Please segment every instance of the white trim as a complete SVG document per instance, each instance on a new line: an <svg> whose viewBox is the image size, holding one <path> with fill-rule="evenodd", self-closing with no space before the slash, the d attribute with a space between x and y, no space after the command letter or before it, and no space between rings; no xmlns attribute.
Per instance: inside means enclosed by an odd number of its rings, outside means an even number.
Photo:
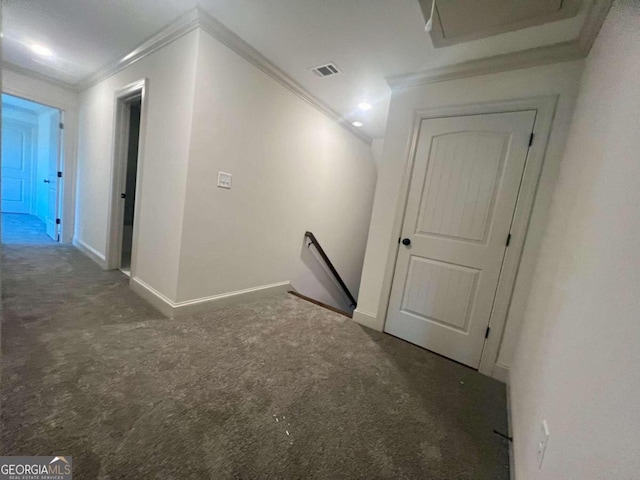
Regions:
<svg viewBox="0 0 640 480"><path fill-rule="evenodd" d="M424 71L387 77L386 80L391 89L395 90L423 84L435 83L463 78L531 67L580 59L584 57L577 40L552 45L539 47L500 55L471 60L451 65L447 65Z"/></svg>
<svg viewBox="0 0 640 480"><path fill-rule="evenodd" d="M76 237L73 237L72 243L75 247L92 260L96 263L103 269L107 269L107 265L106 261L105 256L82 240Z"/></svg>
<svg viewBox="0 0 640 480"><path fill-rule="evenodd" d="M266 296L284 292L292 289L290 282L288 281L270 284L206 297L178 302L173 301L140 279L132 276L130 279L130 288L138 294L165 315L171 318L181 315L190 315L216 307L228 306Z"/></svg>
<svg viewBox="0 0 640 480"><path fill-rule="evenodd" d="M2 70L7 69L19 74L24 75L37 80L45 82L70 91L77 94L80 91L77 85L76 85L62 81L50 76L40 73L36 71L21 67L13 63L3 60L2 63Z"/></svg>
<svg viewBox="0 0 640 480"><path fill-rule="evenodd" d="M134 220L131 259L131 276L135 275L137 264L137 252L139 228L139 214L142 179L146 125L146 99L147 79L140 79L117 90L114 95L114 110L113 145L110 186L109 190L110 194L108 208L106 262L109 269L116 269L120 267L121 259L124 204L120 196L126 184L126 170L129 134L129 109L128 104L132 99L140 97L141 101L141 113L138 145L138 154L136 180L136 190L134 202Z"/></svg>
<svg viewBox="0 0 640 480"><path fill-rule="evenodd" d="M127 55L106 65L97 72L82 80L77 85L78 90L84 90L93 86L138 61L195 29L200 28L212 36L286 88L361 140L370 145L373 139L354 127L338 113L308 91L264 56L248 43L211 15L197 7L181 17L174 22L157 33Z"/></svg>
<svg viewBox="0 0 640 480"><path fill-rule="evenodd" d="M535 99L512 102L512 106L521 109L529 109L536 108L537 112L533 131L534 137L533 142L529 150L513 217L510 233L512 237L510 244L506 251L499 279L493 308L490 319L489 326L493 332L485 342L479 367L479 371L487 375L495 375L494 371L497 361L507 319L510 313L511 302L516 280L521 284L530 282L530 278L522 272L519 277L518 272L529 228L529 223L536 200L539 182L543 168L554 115L559 96L550 96ZM513 315L511 321L515 321Z"/></svg>
<svg viewBox="0 0 640 480"><path fill-rule="evenodd" d="M353 313L352 320L359 324L372 329L378 330L377 326L379 323L377 318L375 314L370 313L362 311L356 309Z"/></svg>
<svg viewBox="0 0 640 480"><path fill-rule="evenodd" d="M533 110L537 111L534 129L534 142L529 150L511 229L512 241L505 255L489 325L493 333L485 341L479 368L480 373L496 378L494 371L513 292L531 215L536 198L538 183L542 169L558 96L547 96L510 100L498 102L478 103L433 108L415 111L412 132L407 149L406 161L394 221L394 239L400 237L409 193L409 187L417 143L420 123L425 119L478 114L485 114ZM359 313L357 322L383 331L387 318L392 284L397 261L398 243L391 240L379 306L381 319L371 314L367 314L368 318ZM528 281L528 276L524 279L518 279L519 282Z"/></svg>
<svg viewBox="0 0 640 480"><path fill-rule="evenodd" d="M354 127L339 114L322 101L306 90L298 83L248 43L215 18L200 9L199 13L200 27L205 31L256 67L268 75L290 91L370 146L373 140L361 131Z"/></svg>
<svg viewBox="0 0 640 480"><path fill-rule="evenodd" d="M259 292L264 293L265 290L271 290L275 289L279 291L282 290L286 291L291 289L289 281L275 283L259 286L226 293L179 302L175 303L176 308L192 307L206 303L216 302L221 300L228 299L242 295L255 294Z"/></svg>
<svg viewBox="0 0 640 480"><path fill-rule="evenodd" d="M578 42L585 58L588 55L613 3L613 0L592 0L592 5L586 17L578 38Z"/></svg>
<svg viewBox="0 0 640 480"><path fill-rule="evenodd" d="M136 293L164 315L170 318L173 318L173 314L176 304L170 299L140 279L130 276L129 283L129 287Z"/></svg>
<svg viewBox="0 0 640 480"><path fill-rule="evenodd" d="M385 79L392 90L419 85L506 71L581 59L587 56L614 0L593 0L579 35L575 40L513 52L505 54L471 60L451 65L447 65L420 72L390 76Z"/></svg>
<svg viewBox="0 0 640 480"><path fill-rule="evenodd" d="M499 364L501 363L496 363L493 368L492 374L491 376L496 379L506 384L510 383L509 382L509 367L505 365Z"/></svg>
<svg viewBox="0 0 640 480"><path fill-rule="evenodd" d="M119 72L138 61L148 56L156 51L195 29L199 26L199 10L196 8L179 17L173 22L149 38L136 48L126 55L105 65L96 72L86 77L76 84L77 88L81 91L85 90L95 85Z"/></svg>
<svg viewBox="0 0 640 480"><path fill-rule="evenodd" d="M14 87L8 86L3 80L2 87L2 92L29 100L46 106L63 110L69 110L76 111L79 105L80 101L69 102L62 100L57 96L44 95L38 91L28 91L20 87ZM67 91L72 95L77 96L77 92L72 85L59 82L52 78L27 69L22 68L7 62L2 62L2 71L6 70L19 75L25 76L31 79L48 84L56 88L60 88Z"/></svg>

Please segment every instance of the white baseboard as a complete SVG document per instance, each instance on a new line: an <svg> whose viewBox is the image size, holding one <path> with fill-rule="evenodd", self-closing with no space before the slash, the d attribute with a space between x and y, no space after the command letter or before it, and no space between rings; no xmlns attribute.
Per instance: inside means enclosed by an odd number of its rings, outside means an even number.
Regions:
<svg viewBox="0 0 640 480"><path fill-rule="evenodd" d="M496 379L508 385L509 383L509 367L498 363L496 363L493 368L491 376Z"/></svg>
<svg viewBox="0 0 640 480"><path fill-rule="evenodd" d="M174 318L178 316L189 315L215 308L224 307L271 295L282 292L286 292L292 289L291 285L289 281L260 286L242 290L201 298L179 302L175 302L170 299L143 281L136 277L132 277L129 282L130 288L147 301L162 313L170 318Z"/></svg>
<svg viewBox="0 0 640 480"><path fill-rule="evenodd" d="M364 326L372 329L378 331L383 332L383 327L378 319L375 315L366 312L360 311L357 308L353 313L352 320Z"/></svg>
<svg viewBox="0 0 640 480"><path fill-rule="evenodd" d="M129 282L129 287L136 293L164 315L170 318L173 318L176 305L173 301L152 287L136 277L130 277Z"/></svg>
<svg viewBox="0 0 640 480"><path fill-rule="evenodd" d="M107 264L105 256L89 245L77 237L73 237L72 244L79 250L96 263L103 269L107 269Z"/></svg>

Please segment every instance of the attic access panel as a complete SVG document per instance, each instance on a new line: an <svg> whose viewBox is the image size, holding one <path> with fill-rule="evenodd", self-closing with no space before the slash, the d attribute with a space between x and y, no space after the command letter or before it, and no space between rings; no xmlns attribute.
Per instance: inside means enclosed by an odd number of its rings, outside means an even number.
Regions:
<svg viewBox="0 0 640 480"><path fill-rule="evenodd" d="M580 1L576 0L436 0L433 24L433 28L430 34L435 47L441 47L478 39L520 29L572 17L577 14ZM431 12L432 0L419 0L426 22Z"/></svg>

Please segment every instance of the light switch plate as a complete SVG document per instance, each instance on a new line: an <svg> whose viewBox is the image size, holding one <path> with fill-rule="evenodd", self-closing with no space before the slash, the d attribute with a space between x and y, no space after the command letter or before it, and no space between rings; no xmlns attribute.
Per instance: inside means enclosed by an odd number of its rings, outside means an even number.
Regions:
<svg viewBox="0 0 640 480"><path fill-rule="evenodd" d="M224 172L219 171L218 174L217 182L217 186L221 188L231 189L232 175L232 174Z"/></svg>

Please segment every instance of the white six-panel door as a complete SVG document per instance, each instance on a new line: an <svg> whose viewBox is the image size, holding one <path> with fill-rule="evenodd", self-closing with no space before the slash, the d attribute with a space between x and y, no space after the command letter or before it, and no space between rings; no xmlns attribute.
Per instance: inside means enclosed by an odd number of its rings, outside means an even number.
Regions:
<svg viewBox="0 0 640 480"><path fill-rule="evenodd" d="M400 244L385 330L389 333L475 368L478 368L495 296L509 233L536 115L535 111L526 111L422 120L415 156L402 232L402 240L410 245Z"/></svg>

